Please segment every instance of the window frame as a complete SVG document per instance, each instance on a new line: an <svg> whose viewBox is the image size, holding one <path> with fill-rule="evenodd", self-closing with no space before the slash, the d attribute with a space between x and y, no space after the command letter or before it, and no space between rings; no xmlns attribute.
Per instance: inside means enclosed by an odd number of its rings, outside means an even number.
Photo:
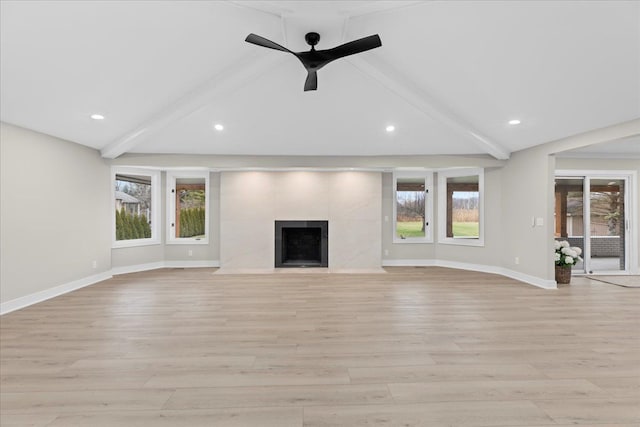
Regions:
<svg viewBox="0 0 640 427"><path fill-rule="evenodd" d="M143 246L161 244L160 228L161 216L161 174L159 170L119 166L111 166L111 211L112 223L111 231L112 249ZM116 175L136 175L147 176L151 178L151 202L152 210L151 217L147 219L151 222L151 238L120 240L116 240L116 218L115 214L116 208L115 191Z"/></svg>
<svg viewBox="0 0 640 427"><path fill-rule="evenodd" d="M404 171L401 170L393 172L393 200L392 198L393 207L392 228L393 244L418 244L433 243L434 239L434 208L433 185L433 171L424 170L416 171ZM396 233L397 227L397 184L398 178L424 178L425 186L425 222L429 224L425 226L425 237L415 237L402 239L398 237Z"/></svg>
<svg viewBox="0 0 640 427"><path fill-rule="evenodd" d="M209 244L210 232L210 174L209 170L171 170L166 173L166 191L167 196L166 205L167 212L166 213L166 244L169 245L205 245ZM175 226L176 208L176 197L175 195L176 181L182 178L190 179L195 178L203 178L205 182L205 237L197 239L193 237L175 237Z"/></svg>
<svg viewBox="0 0 640 427"><path fill-rule="evenodd" d="M438 171L438 243L467 246L475 246L484 247L484 190L484 168L462 168L456 169L442 170ZM446 233L447 221L448 214L447 211L447 179L458 177L471 176L478 175L478 194L479 234L478 238L458 237L448 237Z"/></svg>

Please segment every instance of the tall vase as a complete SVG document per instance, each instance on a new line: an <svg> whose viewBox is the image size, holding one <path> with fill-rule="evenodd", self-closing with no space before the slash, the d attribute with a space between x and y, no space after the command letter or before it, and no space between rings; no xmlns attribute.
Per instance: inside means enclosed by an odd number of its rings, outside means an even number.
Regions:
<svg viewBox="0 0 640 427"><path fill-rule="evenodd" d="M572 272L571 266L560 266L556 265L555 268L555 278L557 283L560 284L569 284L571 279L571 270Z"/></svg>

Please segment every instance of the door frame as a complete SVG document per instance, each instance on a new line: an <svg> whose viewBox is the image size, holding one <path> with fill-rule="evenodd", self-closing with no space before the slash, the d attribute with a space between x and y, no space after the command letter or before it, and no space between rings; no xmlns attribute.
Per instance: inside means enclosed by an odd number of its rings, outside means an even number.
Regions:
<svg viewBox="0 0 640 427"><path fill-rule="evenodd" d="M592 178L600 179L602 178L627 180L624 191L625 229L625 265L626 269L623 271L608 271L589 273L590 259L585 258L584 264L585 272L576 274L588 274L623 275L638 274L638 231L638 219L640 212L638 209L637 185L637 172L632 170L595 170L561 169L554 172L554 180L560 178L583 178L583 197L586 198L590 195L590 183ZM584 229L584 237L585 253L590 256L591 236L590 228L585 226ZM590 218L590 201L588 198L583 205L583 212L584 218Z"/></svg>

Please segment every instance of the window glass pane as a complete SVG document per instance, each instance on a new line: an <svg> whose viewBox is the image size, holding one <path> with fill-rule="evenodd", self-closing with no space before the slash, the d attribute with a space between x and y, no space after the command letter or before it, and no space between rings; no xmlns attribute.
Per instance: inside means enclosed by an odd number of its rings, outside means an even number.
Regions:
<svg viewBox="0 0 640 427"><path fill-rule="evenodd" d="M555 182L555 214L554 234L555 238L560 241L568 241L572 247L578 247L584 252L584 226L585 224L583 216L584 212L583 194L584 188L584 178L580 177L574 178L558 178ZM572 268L576 271L584 271L585 267L583 261L577 261Z"/></svg>
<svg viewBox="0 0 640 427"><path fill-rule="evenodd" d="M152 238L151 225L152 194L151 192L151 177L142 175L132 175L116 174L115 185L116 227L116 240L131 240Z"/></svg>
<svg viewBox="0 0 640 427"><path fill-rule="evenodd" d="M590 210L590 271L622 271L626 269L625 265L624 190L625 181L616 179L601 179L591 178L590 183L590 192L589 196Z"/></svg>
<svg viewBox="0 0 640 427"><path fill-rule="evenodd" d="M414 238L424 238L426 234L425 227L425 181L424 177L418 177L414 178L406 177L398 177L396 181L396 237L401 239Z"/></svg>
<svg viewBox="0 0 640 427"><path fill-rule="evenodd" d="M175 217L176 221L175 232L175 238L205 238L206 191L205 193L205 178L176 178L176 210Z"/></svg>
<svg viewBox="0 0 640 427"><path fill-rule="evenodd" d="M447 237L460 238L479 238L479 205L480 201L479 186L479 178L477 174L469 176L451 177L447 178Z"/></svg>

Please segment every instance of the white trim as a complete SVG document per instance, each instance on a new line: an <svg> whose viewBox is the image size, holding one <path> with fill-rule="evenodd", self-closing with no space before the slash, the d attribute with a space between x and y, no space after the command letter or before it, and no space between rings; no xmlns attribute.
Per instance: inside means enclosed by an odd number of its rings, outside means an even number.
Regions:
<svg viewBox="0 0 640 427"><path fill-rule="evenodd" d="M0 316L59 296L112 278L114 276L124 274L146 271L165 268L211 268L220 267L219 260L197 260L195 261L164 261L112 268L112 269L95 275L89 276L61 285L48 289L11 300L0 304Z"/></svg>
<svg viewBox="0 0 640 427"><path fill-rule="evenodd" d="M220 262L217 260L196 260L192 261L164 261L164 268L216 268L220 267Z"/></svg>
<svg viewBox="0 0 640 427"><path fill-rule="evenodd" d="M158 245L162 243L159 239L147 238L143 239L137 239L114 241L111 249L115 249L135 247Z"/></svg>
<svg viewBox="0 0 640 427"><path fill-rule="evenodd" d="M165 268L216 268L220 266L219 260L204 260L182 261L178 260L174 261L169 260L167 261L163 261L119 267L114 267L111 271L114 276L117 275L133 273Z"/></svg>
<svg viewBox="0 0 640 427"><path fill-rule="evenodd" d="M130 247L147 246L161 244L161 231L160 227L161 217L160 213L161 207L161 171L153 169L138 168L118 166L111 166L111 233L112 249ZM116 240L115 197L115 183L117 174L124 174L148 176L151 178L151 207L152 211L150 216L152 237L142 239Z"/></svg>
<svg viewBox="0 0 640 427"><path fill-rule="evenodd" d="M557 283L553 280L547 280L534 276L501 267L477 264L464 263L453 261L433 259L401 259L399 260L382 260L382 266L431 267L431 266L473 271L495 274L511 278L519 281L528 284L545 289L557 289Z"/></svg>
<svg viewBox="0 0 640 427"><path fill-rule="evenodd" d="M557 282L554 280L549 280L530 275L516 271L505 268L501 268L502 273L497 273L507 277L538 287L545 289L557 289Z"/></svg>
<svg viewBox="0 0 640 427"><path fill-rule="evenodd" d="M494 159L492 164L481 166L474 165L470 166L438 167L432 167L428 168L415 166L386 167L352 167L342 166L328 167L306 166L291 167L287 166L275 167L247 166L243 167L237 166L231 167L211 167L189 166L139 166L127 164L128 165L113 165L118 167L135 168L150 171L159 171L163 172L193 170L202 171L207 171L212 173L233 172L295 172L299 171L312 172L369 172L392 173L395 171L419 171L425 173L459 169L462 168L476 168L501 167L505 165L504 161Z"/></svg>
<svg viewBox="0 0 640 427"><path fill-rule="evenodd" d="M166 195L167 199L166 208L166 245L180 244L199 245L209 245L210 219L210 172L207 170L174 170L166 172ZM181 237L175 237L176 196L175 194L176 180L182 178L198 178L204 179L205 189L205 234L203 238Z"/></svg>
<svg viewBox="0 0 640 427"><path fill-rule="evenodd" d="M158 261L160 262L155 262L143 264L131 265L130 266L114 267L111 271L114 276L117 275L139 272L157 269L166 267L164 261Z"/></svg>
<svg viewBox="0 0 640 427"><path fill-rule="evenodd" d="M438 194L438 236L437 243L442 244L483 247L484 247L484 195L485 191L484 182L484 168L457 168L438 171L438 180L437 184ZM478 175L478 188L479 234L478 238L470 238L460 237L458 238L446 236L447 218L447 178L466 176L472 175Z"/></svg>
<svg viewBox="0 0 640 427"><path fill-rule="evenodd" d="M628 190L627 199L631 201L630 206L630 211L627 217L628 235L632 241L629 244L628 264L627 265L629 274L640 274L640 265L638 264L639 254L640 239L638 231L640 227L640 223L638 223L638 219L640 216L640 201L637 196L640 193L638 189L638 176L635 170L630 172L627 189Z"/></svg>
<svg viewBox="0 0 640 427"><path fill-rule="evenodd" d="M564 152L560 152L555 154L556 157L566 159L564 158L571 159L573 158L578 159L602 159L621 160L636 159L640 159L640 154L636 153L619 153L577 152L566 151Z"/></svg>
<svg viewBox="0 0 640 427"><path fill-rule="evenodd" d="M80 289L111 278L113 277L111 271L104 272L89 276L48 289L17 298L0 304L0 316L28 306L56 297L78 289Z"/></svg>
<svg viewBox="0 0 640 427"><path fill-rule="evenodd" d="M559 169L555 171L555 178L570 177L579 176L583 177L587 175L593 176L616 177L623 177L626 175L635 175L637 171L631 170L619 170L615 169L611 170L605 169L596 170L574 169Z"/></svg>
<svg viewBox="0 0 640 427"><path fill-rule="evenodd" d="M214 172L295 172L299 171L308 172L373 172L390 173L397 169L390 167L347 167L343 166L329 167L303 166L304 167L272 167L250 166L244 167L225 167L209 168L209 171Z"/></svg>
<svg viewBox="0 0 640 427"><path fill-rule="evenodd" d="M582 177L583 187L582 195L583 209L583 249L584 253L583 260L583 268L585 273L589 272L591 265L591 199L590 182L591 178L587 176Z"/></svg>
<svg viewBox="0 0 640 427"><path fill-rule="evenodd" d="M437 260L431 259L402 259L396 260L382 259L382 267L389 267L393 266L398 267L426 267L437 266Z"/></svg>
<svg viewBox="0 0 640 427"><path fill-rule="evenodd" d="M433 171L429 170L395 170L393 173L393 215L392 228L393 244L413 244L417 243L426 244L434 243L434 198ZM397 226L397 182L398 178L423 178L425 187L425 200L424 213L425 217L424 221L428 223L425 227L425 237L411 237L404 239L398 238L396 234Z"/></svg>

